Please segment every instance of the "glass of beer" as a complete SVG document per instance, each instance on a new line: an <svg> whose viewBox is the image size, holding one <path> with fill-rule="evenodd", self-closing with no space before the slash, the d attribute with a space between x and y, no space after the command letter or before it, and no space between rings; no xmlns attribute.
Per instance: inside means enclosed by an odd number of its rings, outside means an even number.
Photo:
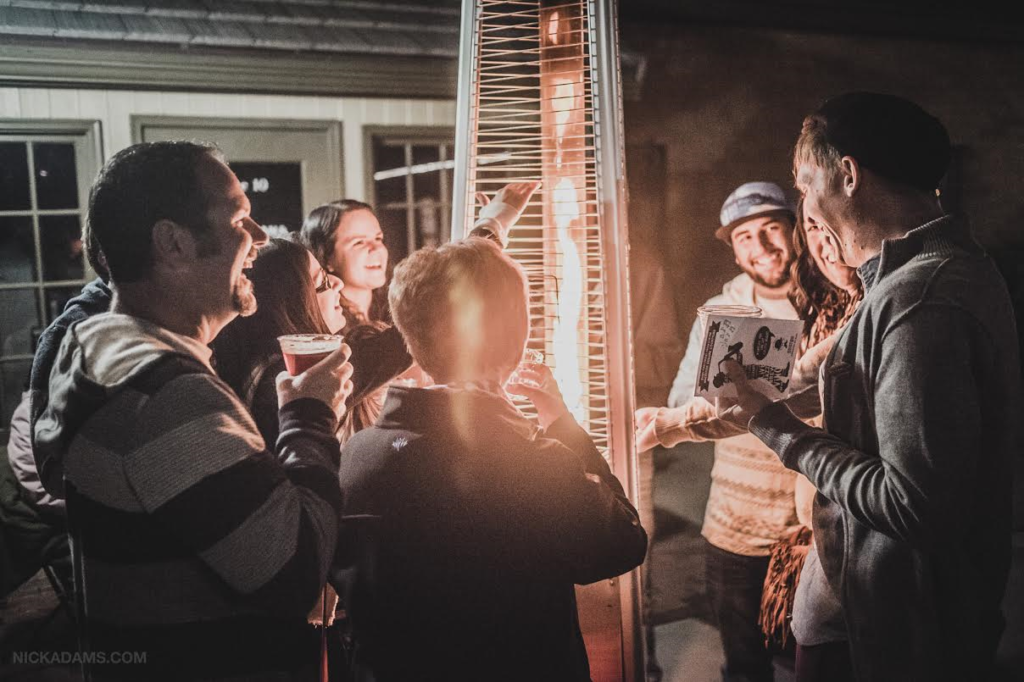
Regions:
<svg viewBox="0 0 1024 682"><path fill-rule="evenodd" d="M527 400L526 396L520 395L509 391L517 384L539 389L540 385L535 381L531 379L525 379L520 375L520 371L524 369L529 369L529 364L543 364L545 359L544 353L540 351L532 349L527 349L524 354L524 358L520 364L506 382L506 392L510 398L521 400Z"/></svg>
<svg viewBox="0 0 1024 682"><path fill-rule="evenodd" d="M762 317L762 309L756 306L739 305L731 304L725 304L721 305L707 305L699 307L697 311L702 327L702 334L706 328L707 318L711 315L717 315L737 317Z"/></svg>
<svg viewBox="0 0 1024 682"><path fill-rule="evenodd" d="M341 346L343 339L342 335L308 334L292 334L278 337L287 371L292 375L300 374L319 362Z"/></svg>

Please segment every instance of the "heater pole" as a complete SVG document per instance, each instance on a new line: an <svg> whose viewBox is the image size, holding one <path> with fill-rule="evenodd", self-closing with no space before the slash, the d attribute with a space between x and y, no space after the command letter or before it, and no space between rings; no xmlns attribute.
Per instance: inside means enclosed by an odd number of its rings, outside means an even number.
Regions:
<svg viewBox="0 0 1024 682"><path fill-rule="evenodd" d="M477 21L477 0L462 0L460 50L459 54L456 117L456 128L454 152L454 170L452 186L451 240L463 239L467 231L467 211L472 218L471 210L474 192L469 182L469 164L473 153L475 124L472 119L476 95L477 64L476 53L478 48L476 27Z"/></svg>
<svg viewBox="0 0 1024 682"><path fill-rule="evenodd" d="M594 86L599 205L606 288L607 346L610 393L610 419L619 426L610 430L614 472L624 484L631 501L639 507L639 473L633 426L635 405L632 330L629 291L628 201L625 166L621 79L616 4L615 0L591 0L594 9L591 40L593 47L591 65ZM623 668L624 682L637 682L645 678L646 650L641 605L643 595L641 568L620 578L620 601L622 618Z"/></svg>

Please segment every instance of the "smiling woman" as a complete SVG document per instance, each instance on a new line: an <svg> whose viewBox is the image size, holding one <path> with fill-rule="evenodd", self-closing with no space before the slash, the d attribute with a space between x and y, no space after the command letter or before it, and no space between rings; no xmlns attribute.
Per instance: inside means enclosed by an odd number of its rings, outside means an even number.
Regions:
<svg viewBox="0 0 1024 682"><path fill-rule="evenodd" d="M390 318L386 302L386 286L388 279L389 255L379 221L369 204L353 200L343 200L322 205L314 209L305 220L301 232L301 240L313 253L328 272L338 277L343 282L342 301L349 326L387 322Z"/></svg>

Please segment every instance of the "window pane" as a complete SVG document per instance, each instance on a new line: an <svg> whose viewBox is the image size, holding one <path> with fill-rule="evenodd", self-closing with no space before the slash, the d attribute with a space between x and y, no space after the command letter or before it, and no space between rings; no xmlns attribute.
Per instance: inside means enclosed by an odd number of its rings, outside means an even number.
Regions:
<svg viewBox="0 0 1024 682"><path fill-rule="evenodd" d="M68 301L79 294L83 287L78 285L70 287L47 288L45 291L46 307L46 325L50 323L63 312L65 306Z"/></svg>
<svg viewBox="0 0 1024 682"><path fill-rule="evenodd" d="M83 246L78 215L65 216L39 216L44 277L47 281L81 280L84 276L83 259Z"/></svg>
<svg viewBox="0 0 1024 682"><path fill-rule="evenodd" d="M19 402L28 380L31 364L30 360L7 362L0 363L0 416L2 429L7 429L10 424L11 417Z"/></svg>
<svg viewBox="0 0 1024 682"><path fill-rule="evenodd" d="M34 349L34 340L40 329L35 290L29 289L23 290L0 290L0 351L3 355L30 354Z"/></svg>
<svg viewBox="0 0 1024 682"><path fill-rule="evenodd" d="M302 168L300 162L237 162L230 165L251 203L251 216L272 237L286 238L290 232L298 231L303 223L302 204Z"/></svg>
<svg viewBox="0 0 1024 682"><path fill-rule="evenodd" d="M414 196L416 200L429 197L435 200L440 200L440 169L431 171L419 172L413 175ZM413 149L413 165L432 164L437 163L440 159L439 149L437 145L415 145Z"/></svg>
<svg viewBox="0 0 1024 682"><path fill-rule="evenodd" d="M417 233L417 245L420 247L435 246L439 245L441 237L441 230L439 204L433 197L420 197L416 203L415 217Z"/></svg>
<svg viewBox="0 0 1024 682"><path fill-rule="evenodd" d="M25 210L30 209L29 180L27 157L27 147L26 143L6 142L0 144L0 210Z"/></svg>
<svg viewBox="0 0 1024 682"><path fill-rule="evenodd" d="M32 220L29 216L9 216L0 218L0 282L6 283L34 281L37 277L35 265Z"/></svg>
<svg viewBox="0 0 1024 682"><path fill-rule="evenodd" d="M385 145L375 138L374 143L374 174L392 171L399 171L398 175L379 180L375 179L376 208L380 209L406 202L406 167L404 146Z"/></svg>
<svg viewBox="0 0 1024 682"><path fill-rule="evenodd" d="M376 211L381 224L385 240L385 244L388 248L390 261L395 264L408 255L407 234L407 215L405 209L386 209Z"/></svg>
<svg viewBox="0 0 1024 682"><path fill-rule="evenodd" d="M75 209L79 206L74 144L70 143L33 143L35 169L37 202L40 209Z"/></svg>

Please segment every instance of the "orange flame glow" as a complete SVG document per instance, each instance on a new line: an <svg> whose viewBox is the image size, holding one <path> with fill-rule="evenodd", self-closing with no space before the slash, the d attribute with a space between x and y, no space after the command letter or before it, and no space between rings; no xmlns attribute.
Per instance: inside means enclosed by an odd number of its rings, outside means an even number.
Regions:
<svg viewBox="0 0 1024 682"><path fill-rule="evenodd" d="M553 190L552 201L557 231L557 239L562 258L562 281L557 303L552 342L555 359L554 375L566 404L573 416L579 421L584 420L583 399L583 387L580 377L579 345L577 337L583 297L583 279L582 264L578 249L569 231L572 224L580 215L578 190L569 178L563 178Z"/></svg>
<svg viewBox="0 0 1024 682"><path fill-rule="evenodd" d="M557 44L559 40L559 15L558 11L554 11L551 15L548 24L548 37L551 44Z"/></svg>
<svg viewBox="0 0 1024 682"><path fill-rule="evenodd" d="M572 118L572 114L577 105L576 91L576 84L573 80L566 78L556 78L554 84L551 104L554 115L556 127L555 134L559 141L565 136L566 128Z"/></svg>

